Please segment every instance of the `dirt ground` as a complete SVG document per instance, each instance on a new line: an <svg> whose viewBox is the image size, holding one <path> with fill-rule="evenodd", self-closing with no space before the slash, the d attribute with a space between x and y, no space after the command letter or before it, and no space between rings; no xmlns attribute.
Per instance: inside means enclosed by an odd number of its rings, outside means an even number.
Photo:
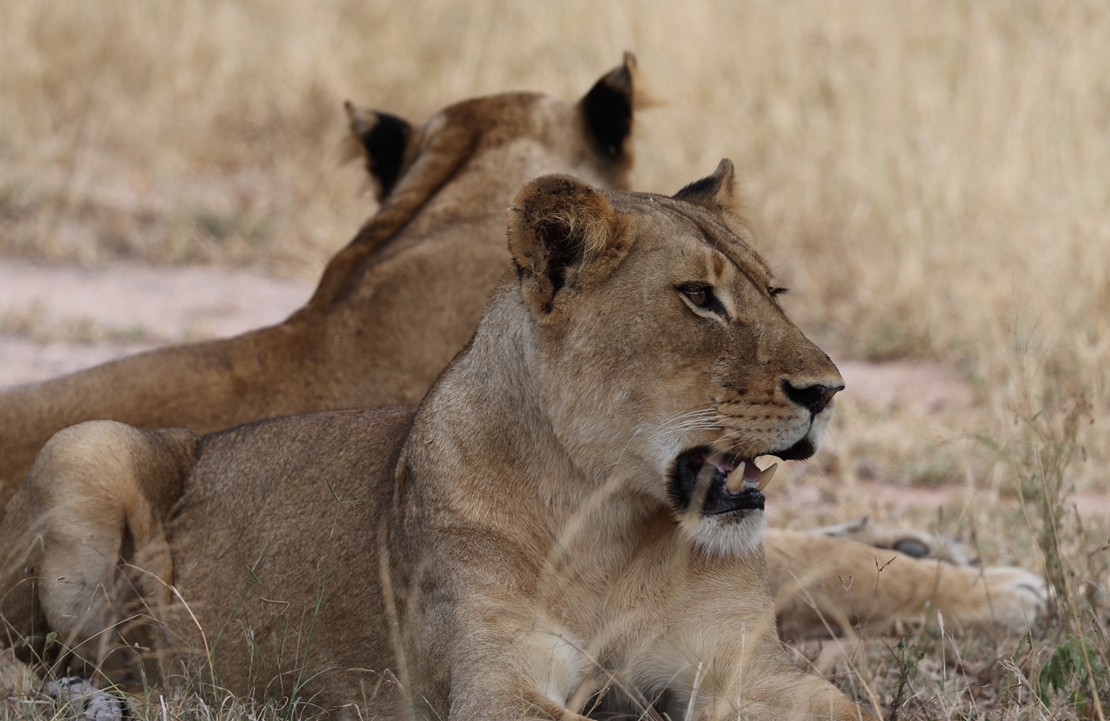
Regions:
<svg viewBox="0 0 1110 721"><path fill-rule="evenodd" d="M306 301L314 288L311 283L273 279L257 271L202 267L159 267L122 263L94 270L73 266L52 266L0 259L0 388L37 381L102 363L114 358L166 344L197 341L233 335L282 320ZM899 362L879 364L839 360L839 366L847 382L846 394L877 407L906 406L925 412L971 404L972 390L958 374L941 366Z"/></svg>
<svg viewBox="0 0 1110 721"><path fill-rule="evenodd" d="M0 388L43 380L162 345L225 337L281 321L308 299L314 286L304 282L275 280L256 271L197 267L158 267L121 263L94 270L71 266L50 266L0 259Z"/></svg>

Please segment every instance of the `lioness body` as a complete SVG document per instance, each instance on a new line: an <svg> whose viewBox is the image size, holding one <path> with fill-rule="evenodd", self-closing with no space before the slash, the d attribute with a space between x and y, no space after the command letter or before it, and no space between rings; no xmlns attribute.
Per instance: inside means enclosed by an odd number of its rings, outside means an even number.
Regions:
<svg viewBox="0 0 1110 721"><path fill-rule="evenodd" d="M828 357L807 341L774 302L771 273L742 237L748 232L732 208L732 166L723 162L717 174L671 198L599 191L566 176L543 177L520 191L511 214L509 243L517 269L497 287L470 346L440 376L416 412L351 412L272 420L197 439L184 430L146 431L108 421L80 425L58 434L44 450L12 508L28 508L41 533L20 573L37 583L45 621L80 656L112 673L137 648L156 648L171 673L182 656L204 684L210 658L216 682L235 691L292 695L349 717L574 718L611 678L652 697L665 691L700 718L859 718L865 714L827 682L792 666L778 638L761 546L763 496L755 487L754 455L806 458L818 449L841 378ZM66 511L71 499L103 486L122 485L88 521ZM90 477L82 456L108 452L118 469L108 478ZM133 611L136 590L159 625L115 623ZM673 347L655 342L660 325L682 337ZM683 424L694 413L712 422Z"/></svg>

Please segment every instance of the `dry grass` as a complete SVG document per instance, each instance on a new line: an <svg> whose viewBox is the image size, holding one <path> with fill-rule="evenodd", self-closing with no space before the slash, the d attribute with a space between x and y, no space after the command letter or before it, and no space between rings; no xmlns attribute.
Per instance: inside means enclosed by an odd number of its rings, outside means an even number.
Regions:
<svg viewBox="0 0 1110 721"><path fill-rule="evenodd" d="M1085 634L1107 665L1107 529L1066 510L1070 492L1110 493L1110 58L1110 16L1102 2L793 2L494 2L195 1L154 3L6 0L0 14L0 254L97 265L124 257L154 262L260 263L276 274L312 277L373 208L358 167L338 167L344 97L420 119L454 98L514 88L539 89L571 100L631 48L655 96L667 104L641 117L636 187L671 192L730 156L746 176L774 245L762 249L792 289L787 308L810 334L845 357L930 359L960 370L976 388L973 407L923 417L905 408L876 412L844 402L828 455L805 473L948 485L979 491L977 503L954 508L943 518L909 518L971 540L988 560L1035 565L1041 548L1062 597L1060 617L1021 643L920 634L898 663L892 651L861 647L875 678L901 677L925 717L1098 718L1093 705L1067 706L1058 694L1037 702L1053 653ZM967 668L998 687L989 698L970 690ZM927 652L921 662L909 664L912 648Z"/></svg>

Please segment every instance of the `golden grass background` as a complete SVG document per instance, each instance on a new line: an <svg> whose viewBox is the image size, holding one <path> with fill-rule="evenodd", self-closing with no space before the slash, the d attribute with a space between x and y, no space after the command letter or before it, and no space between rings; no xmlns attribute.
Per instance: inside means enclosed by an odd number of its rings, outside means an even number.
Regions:
<svg viewBox="0 0 1110 721"><path fill-rule="evenodd" d="M721 156L736 161L766 225L769 246L760 249L792 289L785 304L807 333L843 358L941 363L968 378L976 391L973 407L927 416L897 407L878 414L843 404L824 457L809 470L852 481L864 464L884 482L957 484L1004 498L1040 493L1062 504L1071 492L1110 494L1110 50L1110 13L1103 2L810 1L586 2L259 0L226 1L8 0L0 4L0 255L100 265L123 257L155 263L259 264L279 276L313 277L374 208L359 166L341 163L345 97L420 121L445 104L477 94L524 88L575 100L628 49L634 51L656 106L638 119L636 189L669 192L712 171ZM1075 444L1061 465L1059 489L1045 491L1052 469L1042 452ZM993 514L989 507L957 518L950 532ZM999 543L1002 561L1036 563ZM1078 535L1073 553L1088 553Z"/></svg>

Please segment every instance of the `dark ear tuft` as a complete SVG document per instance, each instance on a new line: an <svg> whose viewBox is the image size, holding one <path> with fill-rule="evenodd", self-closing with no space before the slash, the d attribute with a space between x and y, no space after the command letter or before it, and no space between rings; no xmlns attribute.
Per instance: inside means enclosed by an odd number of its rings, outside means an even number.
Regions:
<svg viewBox="0 0 1110 721"><path fill-rule="evenodd" d="M626 153L626 144L631 134L634 108L634 81L636 70L636 59L632 53L626 51L622 64L608 73L599 80L581 101L587 129L601 154L612 157L618 157Z"/></svg>
<svg viewBox="0 0 1110 721"><path fill-rule="evenodd" d="M736 174L732 162L727 159L722 159L713 175L691 183L675 194L674 199L700 205L719 217L724 224L734 233L749 243L757 242L759 231L746 198L737 188Z"/></svg>
<svg viewBox="0 0 1110 721"><path fill-rule="evenodd" d="M674 197L679 198L692 202L695 195L700 198L710 197L714 197L717 189L717 178L714 176L708 176L692 182L683 187Z"/></svg>
<svg viewBox="0 0 1110 721"><path fill-rule="evenodd" d="M349 117L351 133L361 146L365 155L367 168L373 178L377 181L379 202L383 201L393 189L399 177L409 139L412 133L412 126L403 119L393 115L356 107L348 100L345 107Z"/></svg>

